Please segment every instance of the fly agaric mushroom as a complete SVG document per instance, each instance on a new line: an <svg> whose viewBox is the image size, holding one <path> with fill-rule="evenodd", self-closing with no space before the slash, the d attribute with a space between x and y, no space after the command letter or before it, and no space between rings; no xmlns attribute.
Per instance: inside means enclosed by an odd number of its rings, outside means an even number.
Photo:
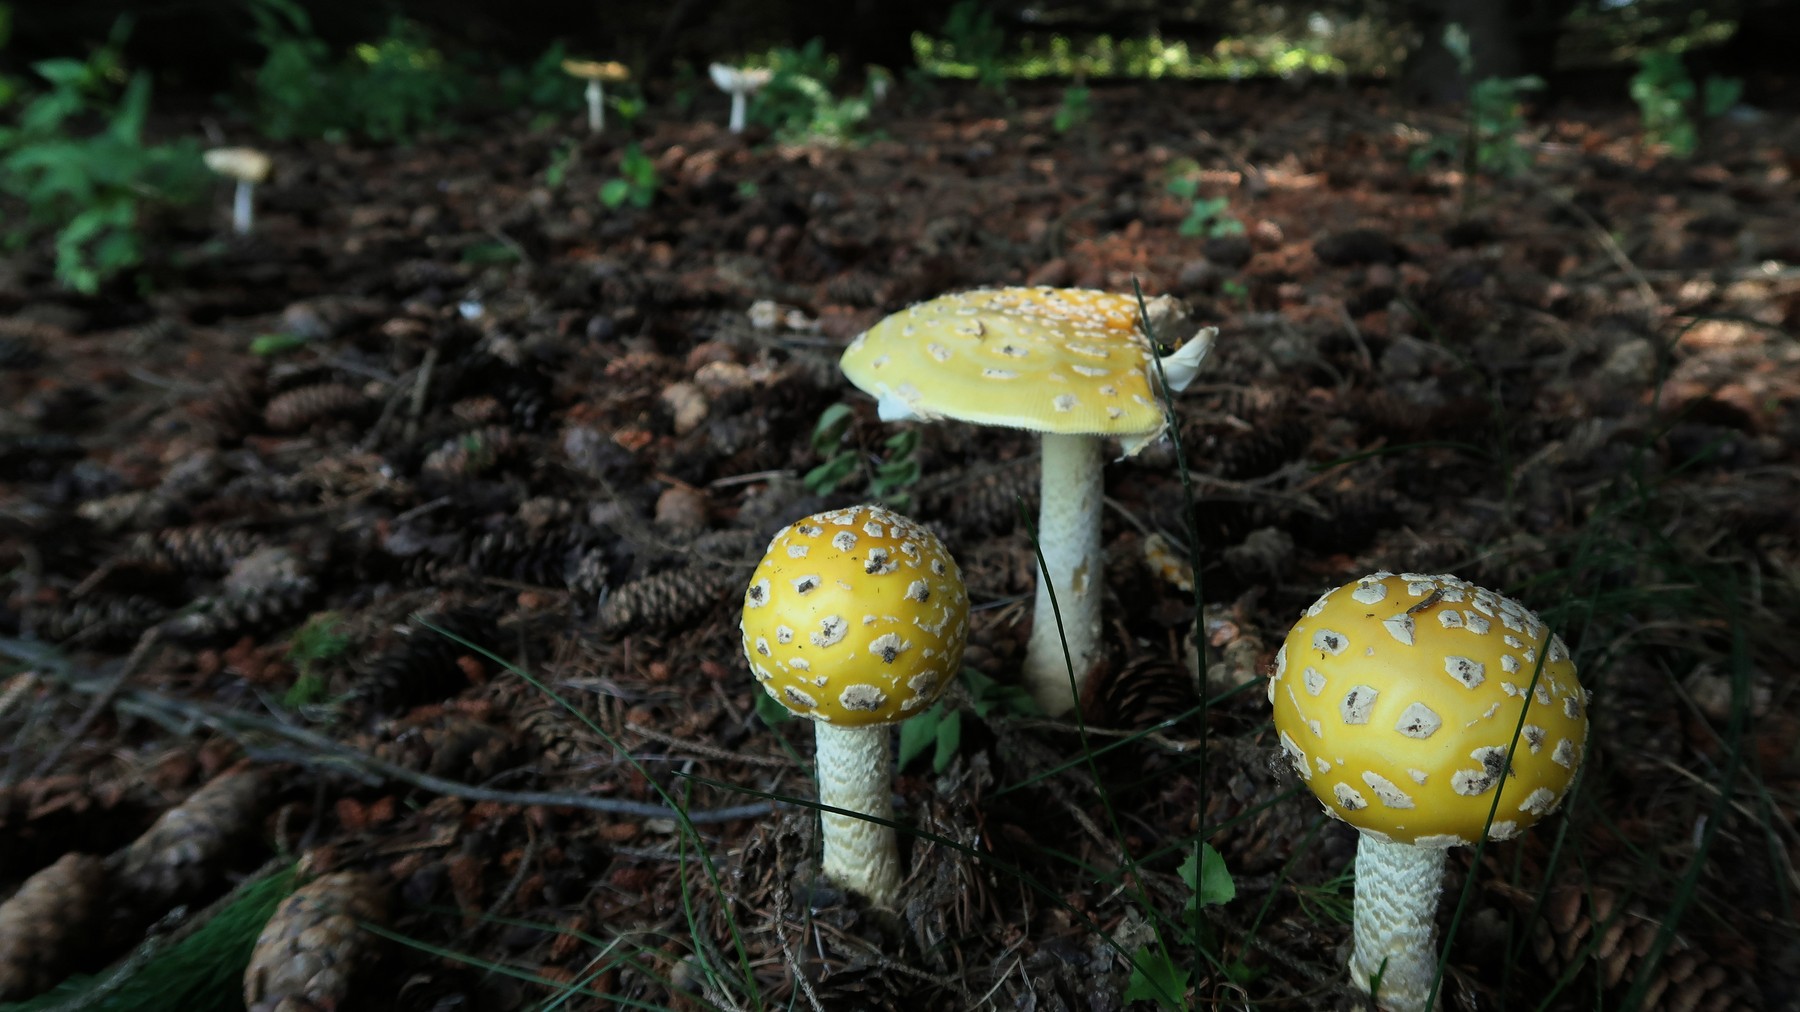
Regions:
<svg viewBox="0 0 1800 1012"><path fill-rule="evenodd" d="M907 518L874 504L814 514L776 533L745 594L740 630L750 668L767 693L794 713L814 721L818 786L821 804L892 823L890 725L925 711L958 672L967 631L968 601L958 566L936 535ZM896 837L890 825L824 810L821 814L824 876L884 907L896 898L901 880Z"/></svg>
<svg viewBox="0 0 1800 1012"><path fill-rule="evenodd" d="M1168 422L1157 393L1153 350L1140 325L1136 298L1092 290L1037 287L978 290L943 296L889 316L851 342L839 364L851 383L876 397L883 421L948 419L1036 431L1042 434L1041 504L1037 535L1049 581L1040 580L1024 671L1029 690L1045 713L1058 716L1075 706L1091 667L1100 657L1102 546L1102 437L1119 436L1129 457L1161 435ZM1171 391L1178 393L1191 383L1217 332L1207 327L1161 362ZM1178 302L1162 296L1149 303L1152 325L1179 317ZM1060 608L1070 664L1066 663L1051 602L1051 587Z"/></svg>
<svg viewBox="0 0 1800 1012"><path fill-rule="evenodd" d="M621 63L614 61L603 62L587 60L564 59L561 64L563 71L574 78L586 81L585 96L588 107L588 125L590 132L597 133L602 131L605 125L604 108L604 83L619 83L629 80L629 70Z"/></svg>
<svg viewBox="0 0 1800 1012"><path fill-rule="evenodd" d="M767 68L734 68L718 63L712 63L709 68L710 77L717 87L730 94L732 100L729 123L730 133L741 133L745 128L748 96L755 93L771 81L773 72Z"/></svg>
<svg viewBox="0 0 1800 1012"><path fill-rule="evenodd" d="M246 147L208 149L203 155L204 164L214 173L233 179L236 183L233 205L233 229L235 234L246 235L252 230L252 193L255 185L266 180L272 169L272 159L260 150Z"/></svg>
<svg viewBox="0 0 1800 1012"><path fill-rule="evenodd" d="M1358 828L1353 954L1349 966L1353 982L1366 992L1379 975L1378 1006L1397 1012L1425 1011L1435 973L1434 918L1447 848L1487 839L1506 841L1558 808L1583 758L1588 729L1586 700L1567 647L1530 611L1510 599L1451 576L1379 572L1326 593L1306 610L1277 653L1269 694L1281 747L1328 814Z"/></svg>

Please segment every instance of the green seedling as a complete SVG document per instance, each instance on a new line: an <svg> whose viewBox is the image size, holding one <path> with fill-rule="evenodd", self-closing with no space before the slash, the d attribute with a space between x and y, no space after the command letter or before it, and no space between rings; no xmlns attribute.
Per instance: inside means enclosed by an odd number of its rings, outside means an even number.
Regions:
<svg viewBox="0 0 1800 1012"><path fill-rule="evenodd" d="M298 677L283 698L284 705L296 709L318 702L324 698L327 690L326 679L317 666L342 655L351 645L351 638L343 632L342 615L331 611L314 614L293 636L286 656L295 666Z"/></svg>
<svg viewBox="0 0 1800 1012"><path fill-rule="evenodd" d="M901 724L897 759L898 767L902 769L929 750L933 752L932 768L935 773L943 773L959 748L961 740L961 709L949 709L941 700L925 712ZM1041 712L1028 692L1022 686L997 682L973 668L963 668L962 676L971 697L971 708L978 717L985 718L997 710L1011 715L1036 715Z"/></svg>
<svg viewBox="0 0 1800 1012"><path fill-rule="evenodd" d="M1073 84L1065 89L1061 102L1052 120L1052 127L1059 134L1065 133L1074 128L1088 123L1092 119L1091 89L1083 84Z"/></svg>
<svg viewBox="0 0 1800 1012"><path fill-rule="evenodd" d="M1531 153L1517 138L1527 125L1523 115L1523 99L1526 92L1541 90L1546 84L1541 78L1529 75L1511 78L1490 77L1471 84L1462 136L1439 135L1413 151L1408 162L1414 171L1421 171L1440 157L1461 165L1466 177L1472 178L1480 171L1499 178L1518 175L1531 166ZM1473 74L1474 61L1467 32L1458 24L1451 24L1444 32L1443 43L1455 58L1465 81Z"/></svg>
<svg viewBox="0 0 1800 1012"><path fill-rule="evenodd" d="M606 181L600 188L599 197L603 205L611 210L626 204L641 209L649 208L654 201L658 185L658 173L654 162L636 143L627 146L621 158L620 176Z"/></svg>
<svg viewBox="0 0 1800 1012"><path fill-rule="evenodd" d="M1199 843L1178 868L1177 873L1190 891L1184 942L1190 948L1202 947L1209 939L1199 912L1205 907L1228 903L1236 897L1236 886L1222 855L1209 844ZM1139 948L1134 954L1132 972L1125 999L1151 1001L1166 1009L1179 1011L1189 1008L1184 998L1190 979L1189 971L1177 962L1169 948L1160 942ZM1248 968L1235 964L1225 968L1236 979L1249 976Z"/></svg>
<svg viewBox="0 0 1800 1012"><path fill-rule="evenodd" d="M1698 149L1699 135L1695 114L1704 119L1715 118L1727 111L1742 97L1743 81L1737 78L1709 77L1698 90L1678 51L1663 50L1639 55L1639 71L1630 80L1630 94L1639 107L1644 138L1647 143L1661 145L1678 157L1688 157Z"/></svg>
<svg viewBox="0 0 1800 1012"><path fill-rule="evenodd" d="M886 453L871 466L866 463L865 456L850 440L851 409L846 405L836 403L822 412L811 438L813 451L825 461L807 472L802 479L808 489L819 495L829 495L858 474L865 474L871 496L894 509L903 511L911 505L911 489L921 477L921 469L914 456L919 437L916 429L904 430L886 438L882 444Z"/></svg>
<svg viewBox="0 0 1800 1012"><path fill-rule="evenodd" d="M1199 237L1218 238L1242 235L1246 231L1241 221L1228 215L1229 201L1224 196L1199 198L1199 166L1191 160L1184 159L1171 164L1165 186L1166 192L1189 205L1186 215L1178 227L1178 233L1185 237Z"/></svg>
<svg viewBox="0 0 1800 1012"><path fill-rule="evenodd" d="M560 189L566 180L570 169L578 157L579 149L574 141L565 141L557 147L545 169L543 178L546 187L551 190Z"/></svg>
<svg viewBox="0 0 1800 1012"><path fill-rule="evenodd" d="M306 337L297 334L276 332L261 334L252 340L249 349L252 354L261 357L271 357L287 353L302 347L308 343Z"/></svg>

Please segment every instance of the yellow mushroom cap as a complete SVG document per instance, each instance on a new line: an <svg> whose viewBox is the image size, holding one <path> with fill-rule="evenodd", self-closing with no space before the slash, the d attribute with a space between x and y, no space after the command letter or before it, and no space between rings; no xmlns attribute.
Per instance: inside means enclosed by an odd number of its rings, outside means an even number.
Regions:
<svg viewBox="0 0 1800 1012"><path fill-rule="evenodd" d="M771 696L799 715L842 727L895 723L927 708L959 670L967 629L968 601L958 565L935 534L907 518L877 505L862 505L808 516L776 533L746 592L740 628L751 670Z"/></svg>
<svg viewBox="0 0 1800 1012"><path fill-rule="evenodd" d="M1268 691L1281 746L1328 813L1373 836L1421 846L1442 847L1474 843L1488 817L1496 780L1504 780L1489 839L1510 839L1558 807L1582 760L1588 729L1585 694L1566 646L1532 612L1508 598L1451 576L1380 572L1328 592L1305 611L1278 652ZM1507 754L1523 708L1526 717L1508 773Z"/></svg>
<svg viewBox="0 0 1800 1012"><path fill-rule="evenodd" d="M1165 427L1164 411L1152 388L1151 345L1141 329L1137 298L1094 290L1041 287L1012 287L977 290L942 296L891 315L857 337L841 356L840 367L853 384L884 401L897 400L919 419L943 418L1051 433L1155 437Z"/></svg>
<svg viewBox="0 0 1800 1012"><path fill-rule="evenodd" d="M567 58L562 61L561 67L566 74L583 80L596 80L606 83L616 83L628 80L630 76L629 70L624 64L614 61L605 62Z"/></svg>
<svg viewBox="0 0 1800 1012"><path fill-rule="evenodd" d="M272 159L262 151L247 147L212 148L203 153L203 162L213 172L240 181L254 184L266 180L272 169Z"/></svg>

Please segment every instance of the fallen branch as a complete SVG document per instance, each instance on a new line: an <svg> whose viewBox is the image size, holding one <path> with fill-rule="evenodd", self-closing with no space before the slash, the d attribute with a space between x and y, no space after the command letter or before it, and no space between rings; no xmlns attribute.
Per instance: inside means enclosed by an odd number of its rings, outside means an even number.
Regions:
<svg viewBox="0 0 1800 1012"><path fill-rule="evenodd" d="M640 819L666 819L701 824L735 821L771 814L774 804L768 801L722 809L680 811L664 805L561 792L511 791L474 786L420 772L363 752L312 731L276 720L202 703L179 700L141 689L121 694L115 705L121 711L149 719L176 733L188 733L193 725L205 726L232 739L252 755L279 759L311 768L329 768L346 771L371 784L395 781L437 794L474 801L525 806L566 807ZM265 736L284 740L302 749L269 748Z"/></svg>

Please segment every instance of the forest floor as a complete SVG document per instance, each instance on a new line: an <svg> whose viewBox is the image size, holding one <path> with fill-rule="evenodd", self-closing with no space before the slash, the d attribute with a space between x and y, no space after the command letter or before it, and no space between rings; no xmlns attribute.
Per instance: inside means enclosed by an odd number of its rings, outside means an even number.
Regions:
<svg viewBox="0 0 1800 1012"><path fill-rule="evenodd" d="M42 262L14 260L0 292L0 896L70 853L113 855L73 890L105 910L77 952L40 951L15 995L122 957L177 903L196 909L277 855L364 873L398 941L352 935L342 957L368 963L343 1009L508 1009L565 995L564 1008L1124 1009L1135 954L1165 949L1193 1007L1355 1008L1343 973L1353 839L1278 765L1262 681L1288 625L1322 591L1374 570L1452 572L1533 606L1571 645L1594 704L1590 759L1563 812L1517 842L1451 853L1448 898L1466 895L1445 978L1455 1008L1794 1008L1800 1000L1795 819L1800 777L1800 128L1790 117L1713 125L1697 158L1657 158L1621 109L1549 114L1518 178L1465 180L1447 161L1412 168L1411 150L1457 120L1396 107L1382 92L1146 84L1095 88L1091 122L1055 132L1058 91L1018 87L1009 102L971 93L938 110L879 109L876 140L835 150L653 118L599 138L503 123L401 148L290 145L258 197L254 235L224 240L224 210L155 222L148 291L86 301L55 291ZM812 798L808 724L763 722L735 628L745 579L775 529L815 510L858 501L895 431L835 368L848 339L906 304L970 286L1035 283L1130 292L1135 281L1221 329L1211 362L1175 408L1197 499L1193 528L1171 445L1107 464L1107 669L1083 707L1087 732L1004 705L1028 629L1034 561L1018 503L1036 508L1036 441L1028 434L948 423L921 425L905 511L935 528L962 563L974 606L958 739L911 761L895 780L910 875L900 911L876 911L817 882L815 817L764 797ZM820 414L843 402L860 468L830 495L806 487ZM1194 929L1180 867L1199 838L1220 850L1237 892ZM596 199L633 138L656 163L654 203L608 211ZM1172 172L1243 232L1185 237ZM1185 562L1197 533L1207 657L1200 685ZM137 843L154 821L223 775L229 780Z"/></svg>

